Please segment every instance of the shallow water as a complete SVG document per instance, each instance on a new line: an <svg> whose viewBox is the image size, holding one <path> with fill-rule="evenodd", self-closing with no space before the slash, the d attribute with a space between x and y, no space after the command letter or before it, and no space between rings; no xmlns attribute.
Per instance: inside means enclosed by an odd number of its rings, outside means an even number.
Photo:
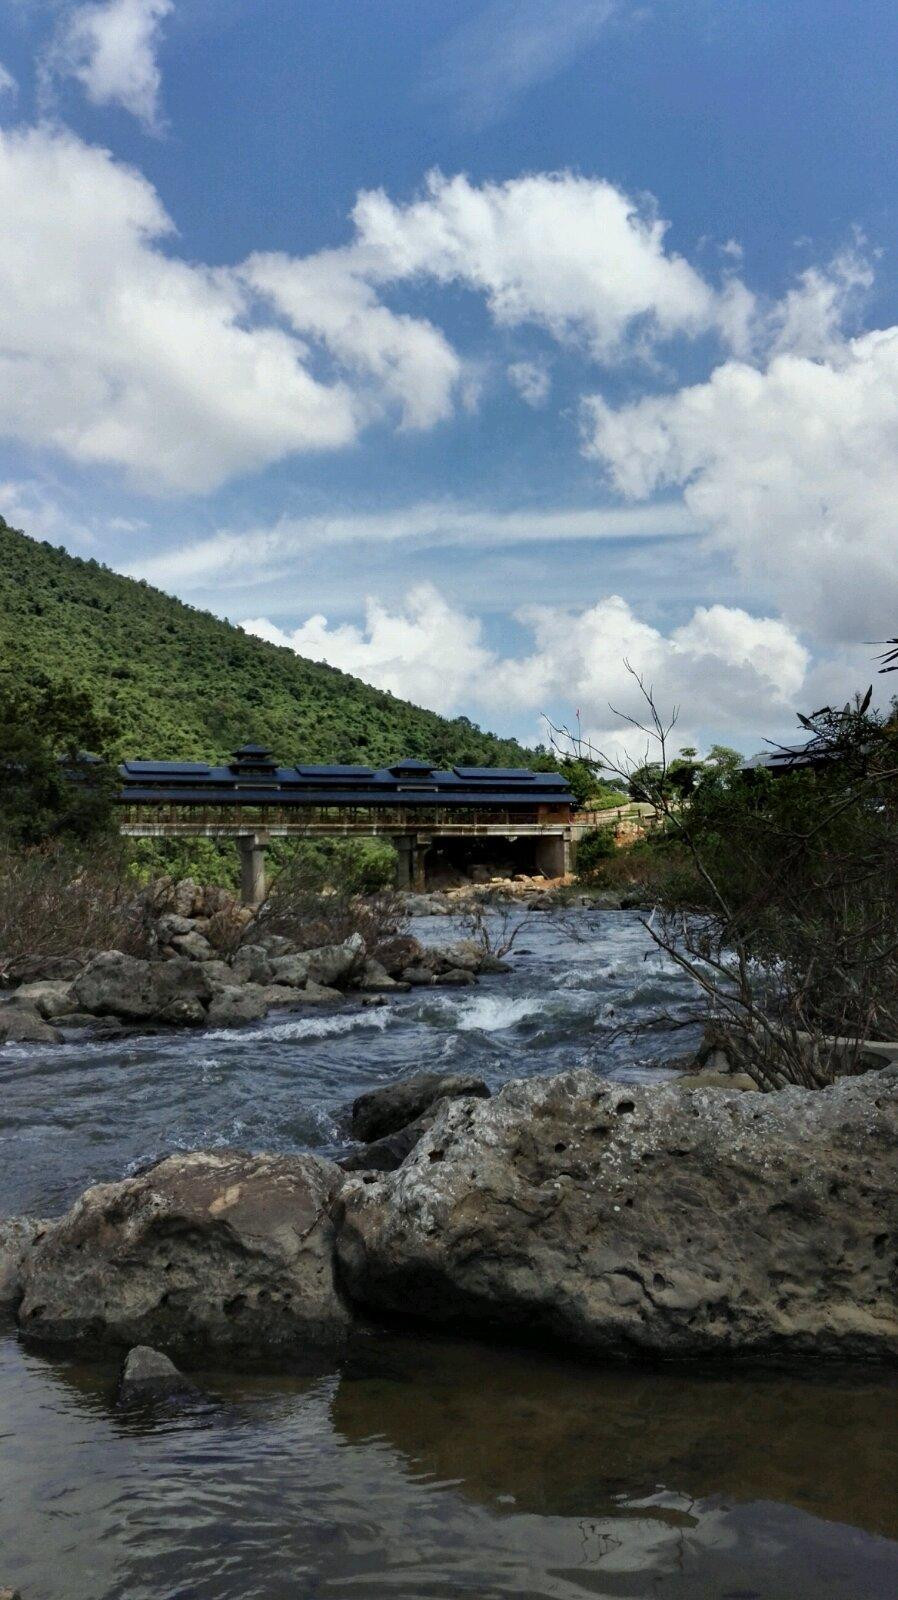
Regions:
<svg viewBox="0 0 898 1600"><path fill-rule="evenodd" d="M898 1591L898 1387L882 1372L816 1376L621 1371L473 1344L386 1335L366 1338L346 1368L310 1378L196 1374L210 1401L177 1414L125 1415L114 1410L115 1370L28 1352L0 1327L0 1581L20 1585L24 1600L437 1600L522 1596L524 1600L654 1597L685 1600L891 1600ZM414 994L383 1010L302 1016L235 1033L9 1052L0 1069L0 1211L55 1212L91 1180L115 1176L164 1149L228 1143L271 1149L341 1148L340 1106L360 1088L419 1067L475 1067L492 1081L588 1061L621 1077L660 1072L645 1060L687 1048L689 1034L671 1033L640 1042L610 1034L615 1021L687 1003L682 980L653 957L634 916L608 913L579 919L591 942L572 941L554 919L532 919L512 976L490 980L475 990ZM442 942L451 930L443 920L420 925L426 935Z"/></svg>
<svg viewBox="0 0 898 1600"><path fill-rule="evenodd" d="M173 1150L227 1145L283 1152L315 1148L331 1155L346 1147L342 1109L353 1096L378 1083L419 1070L474 1070L494 1087L510 1077L559 1070L586 1061L621 1076L646 1074L645 1062L687 1048L689 1035L664 1033L639 1040L613 1034L616 1023L638 1020L658 1009L682 1009L688 998L683 976L659 956L633 913L579 913L568 921L536 913L526 924L513 953L514 973L482 980L476 989L416 990L382 1008L280 1013L245 1029L90 1043L78 1039L59 1047L7 1047L0 1060L0 1214L58 1214L90 1182L121 1177L136 1165ZM465 932L452 918L428 918L415 925L417 935L445 944Z"/></svg>

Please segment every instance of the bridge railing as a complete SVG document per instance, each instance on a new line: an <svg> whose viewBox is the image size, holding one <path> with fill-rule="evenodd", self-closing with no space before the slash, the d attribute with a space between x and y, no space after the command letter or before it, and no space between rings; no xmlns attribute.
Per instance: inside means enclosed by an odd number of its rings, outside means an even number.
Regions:
<svg viewBox="0 0 898 1600"><path fill-rule="evenodd" d="M402 829L408 831L478 826L506 829L510 834L520 827L564 825L571 820L569 812L560 808L541 808L506 810L496 808L386 807L309 807L182 805L163 803L123 803L118 806L118 819L121 827L184 827L260 830L288 827L298 833L326 827L340 827L360 833Z"/></svg>

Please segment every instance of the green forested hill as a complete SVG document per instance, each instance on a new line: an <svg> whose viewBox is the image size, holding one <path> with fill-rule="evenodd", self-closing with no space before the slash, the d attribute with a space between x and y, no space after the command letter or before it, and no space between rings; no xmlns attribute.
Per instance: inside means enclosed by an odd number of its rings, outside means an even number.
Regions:
<svg viewBox="0 0 898 1600"><path fill-rule="evenodd" d="M117 731L113 755L151 758L222 759L247 737L266 742L281 762L356 761L379 765L410 755L438 763L525 764L534 757L514 741L496 738L463 718L448 720L366 685L353 677L245 634L237 628L146 585L13 530L0 517L0 666L27 681L40 675L88 689L96 708L110 717Z"/></svg>

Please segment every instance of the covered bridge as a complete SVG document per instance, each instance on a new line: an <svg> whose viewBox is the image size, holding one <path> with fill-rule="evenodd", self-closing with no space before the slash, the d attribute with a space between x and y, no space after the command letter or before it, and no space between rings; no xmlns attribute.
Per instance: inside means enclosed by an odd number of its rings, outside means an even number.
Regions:
<svg viewBox="0 0 898 1600"><path fill-rule="evenodd" d="M264 850L271 837L387 837L397 846L399 886L424 886L427 853L444 848L484 850L484 841L500 841L513 848L522 870L541 870L548 876L562 876L570 867L571 815L576 802L562 775L521 769L456 766L444 771L420 760L407 759L383 769L352 765L278 767L267 748L250 742L235 752L229 765L218 766L197 762L127 760L119 769L121 785L117 795L123 834L139 837L233 837L241 853L243 897L256 904L265 894Z"/></svg>

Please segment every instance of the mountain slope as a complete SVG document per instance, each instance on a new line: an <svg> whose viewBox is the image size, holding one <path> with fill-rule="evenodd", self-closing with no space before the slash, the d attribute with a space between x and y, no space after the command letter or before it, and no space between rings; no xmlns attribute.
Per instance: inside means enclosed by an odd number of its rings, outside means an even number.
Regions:
<svg viewBox="0 0 898 1600"><path fill-rule="evenodd" d="M448 720L362 683L359 679L265 642L146 585L13 530L0 517L0 664L27 680L41 673L88 689L97 708L111 716L117 730L115 755L220 760L248 737L266 742L281 762L357 761L381 766L406 755L441 763L526 764L534 757L514 741L496 738L463 718Z"/></svg>

